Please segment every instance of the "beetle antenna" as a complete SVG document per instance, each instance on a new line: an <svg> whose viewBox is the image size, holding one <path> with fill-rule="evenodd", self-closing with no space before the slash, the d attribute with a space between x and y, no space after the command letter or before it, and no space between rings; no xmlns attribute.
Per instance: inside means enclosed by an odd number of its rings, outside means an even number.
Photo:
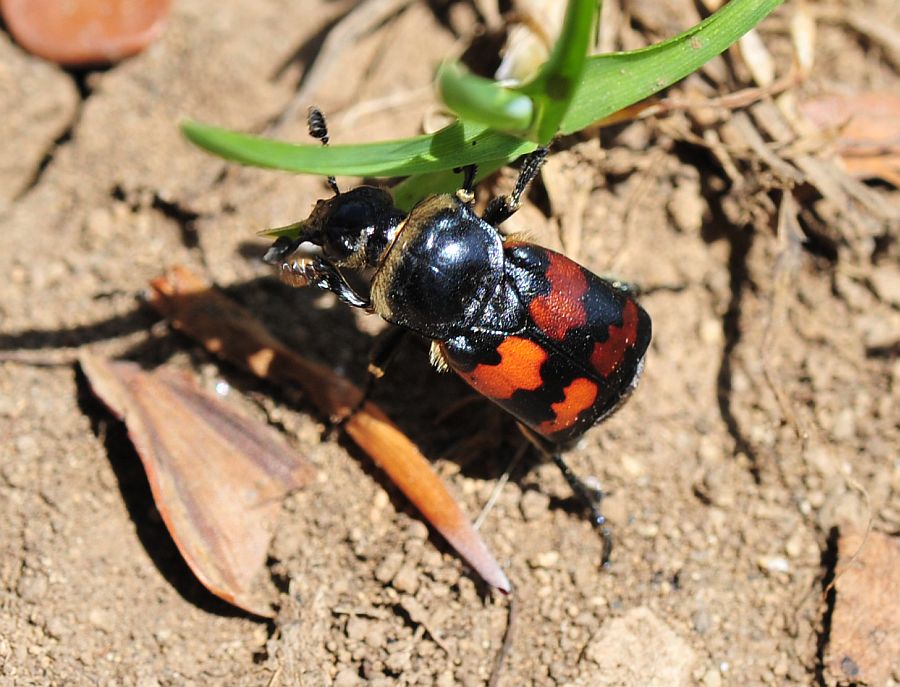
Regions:
<svg viewBox="0 0 900 687"><path fill-rule="evenodd" d="M322 111L317 106L311 106L308 111L308 130L310 136L321 141L323 146L328 146L329 142L329 138L326 119ZM336 195L340 194L335 178L332 174L327 177L327 183Z"/></svg>

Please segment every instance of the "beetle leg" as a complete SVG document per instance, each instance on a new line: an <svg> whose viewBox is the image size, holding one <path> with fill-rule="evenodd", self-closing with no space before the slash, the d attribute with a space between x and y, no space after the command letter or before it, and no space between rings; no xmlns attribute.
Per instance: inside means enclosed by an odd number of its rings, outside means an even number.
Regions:
<svg viewBox="0 0 900 687"><path fill-rule="evenodd" d="M362 398L351 411L349 415L353 414L362 407L371 395L377 381L383 377L389 365L392 361L409 330L398 327L391 326L377 337L370 351L367 372L367 378L363 388Z"/></svg>
<svg viewBox="0 0 900 687"><path fill-rule="evenodd" d="M396 354L401 344L409 330L398 327L391 326L377 337L370 351L366 379L359 400L349 409L338 415L331 417L329 425L326 430L326 435L330 435L335 430L339 428L362 408L369 399L378 380L383 377L388 366Z"/></svg>
<svg viewBox="0 0 900 687"><path fill-rule="evenodd" d="M335 266L320 256L315 256L311 258L288 262L284 261L280 263L282 280L292 286L299 287L311 285L333 293L345 304L355 307L368 309L371 305L370 300L361 296L348 284Z"/></svg>
<svg viewBox="0 0 900 687"><path fill-rule="evenodd" d="M600 504L604 495L602 491L588 485L572 471L563 458L559 447L545 439L523 424L518 422L519 428L532 445L544 456L550 458L559 469L577 499L583 503L590 513L590 523L599 531L603 541L603 546L601 562L604 567L608 566L613 545L612 535L606 523L606 518L600 513Z"/></svg>
<svg viewBox="0 0 900 687"><path fill-rule="evenodd" d="M599 507L603 496L603 492L588 485L574 473L562 457L560 450L551 452L550 457L560 470L575 495L589 510L591 523L600 533L603 540L602 563L604 567L608 565L613 544L610 531L606 524L606 519L600 512Z"/></svg>
<svg viewBox="0 0 900 687"><path fill-rule="evenodd" d="M454 168L454 172L462 172L464 176L463 184L456 194L461 203L469 204L474 201L474 184L478 167L474 164Z"/></svg>
<svg viewBox="0 0 900 687"><path fill-rule="evenodd" d="M498 226L516 212L520 206L523 193L537 174L549 151L548 147L540 147L528 155L523 162L513 193L509 195L498 196L490 201L483 215L483 219L493 226Z"/></svg>

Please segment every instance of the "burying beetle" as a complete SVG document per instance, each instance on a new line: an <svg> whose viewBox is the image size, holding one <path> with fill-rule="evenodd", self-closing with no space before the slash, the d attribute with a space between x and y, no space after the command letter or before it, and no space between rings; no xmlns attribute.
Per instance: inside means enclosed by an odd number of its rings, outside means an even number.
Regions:
<svg viewBox="0 0 900 687"><path fill-rule="evenodd" d="M603 494L583 483L568 467L560 453L590 429L620 407L637 385L651 337L651 318L627 291L601 278L560 254L534 244L504 238L497 228L519 208L522 195L546 158L547 148L539 148L525 159L512 195L494 198L479 218L474 208L475 165L464 168L464 186L454 194L428 196L407 213L395 207L388 191L366 185L341 193L333 177L327 180L336 195L318 201L308 219L291 226L297 236L278 238L263 259L280 267L284 280L295 286L311 285L332 292L344 303L380 315L387 322L431 340L431 362L440 371L452 370L476 390L514 416L526 437L557 465L574 492L590 510L592 523L604 536L604 563L608 560L612 541L598 506ZM339 268L373 270L368 295L357 293L343 278ZM309 134L328 144L326 120L318 108L309 108ZM322 248L321 255L290 261L290 256L306 241ZM390 351L382 349L370 365L370 380L379 375Z"/></svg>

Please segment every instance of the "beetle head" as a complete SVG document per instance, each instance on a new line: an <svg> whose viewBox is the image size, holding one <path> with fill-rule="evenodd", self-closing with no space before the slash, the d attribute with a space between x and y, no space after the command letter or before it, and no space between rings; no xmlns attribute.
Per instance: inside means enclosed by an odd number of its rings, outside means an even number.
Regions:
<svg viewBox="0 0 900 687"><path fill-rule="evenodd" d="M283 260L305 241L321 247L323 255L328 261L339 267L358 268L375 265L382 252L386 249L404 215L401 211L394 207L390 194L385 190L370 186L361 186L317 202L309 217L296 225L296 235L292 238L280 237L263 258L268 262L275 263Z"/></svg>

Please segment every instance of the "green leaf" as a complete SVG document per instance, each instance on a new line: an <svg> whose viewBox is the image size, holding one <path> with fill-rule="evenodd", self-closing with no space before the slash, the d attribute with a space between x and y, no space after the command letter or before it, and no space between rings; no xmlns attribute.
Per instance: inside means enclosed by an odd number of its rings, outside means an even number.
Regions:
<svg viewBox="0 0 900 687"><path fill-rule="evenodd" d="M598 0L569 0L561 32L547 61L533 80L516 89L532 97L537 110L530 137L543 145L548 144L558 133L559 125L567 111L581 79L589 46L595 30Z"/></svg>
<svg viewBox="0 0 900 687"><path fill-rule="evenodd" d="M425 179L410 179L395 189L406 208L423 196L414 194L450 190L458 186L458 178L444 171L469 164L479 164L484 173L535 149L536 144L472 121L459 121L434 134L378 143L321 146L287 143L186 121L181 125L185 136L198 145L224 158L247 164L305 173L384 177L429 174ZM563 98L550 104L543 102L537 133L542 141L564 105L569 104L558 126L562 134L573 133L675 83L724 50L771 12L783 0L732 0L703 22L670 40L637 51L596 56L587 59L570 104ZM545 75L574 73L571 54L561 49L558 65L546 68ZM583 0L572 0L567 14L578 13L573 23L583 23L587 5ZM521 88L529 91L540 92L538 81ZM545 83L544 94L554 89Z"/></svg>
<svg viewBox="0 0 900 687"><path fill-rule="evenodd" d="M673 38L646 48L625 53L604 54L589 58L571 105L560 125L560 133L565 134L574 133L599 120L664 89L700 68L703 64L724 51L758 23L784 0L732 0L704 21Z"/></svg>
<svg viewBox="0 0 900 687"><path fill-rule="evenodd" d="M458 63L453 61L443 63L438 72L438 87L442 101L463 120L471 120L480 122L500 131L525 133L533 120L534 108L531 98L523 94L501 86L498 82L471 74Z"/></svg>
<svg viewBox="0 0 900 687"><path fill-rule="evenodd" d="M413 175L499 159L512 160L534 149L534 144L512 136L492 131L483 125L470 122L457 122L433 134L398 140L373 143L336 145L296 144L232 131L187 120L181 124L182 133L195 144L224 158L245 164L297 172L325 175L376 176L384 177Z"/></svg>

